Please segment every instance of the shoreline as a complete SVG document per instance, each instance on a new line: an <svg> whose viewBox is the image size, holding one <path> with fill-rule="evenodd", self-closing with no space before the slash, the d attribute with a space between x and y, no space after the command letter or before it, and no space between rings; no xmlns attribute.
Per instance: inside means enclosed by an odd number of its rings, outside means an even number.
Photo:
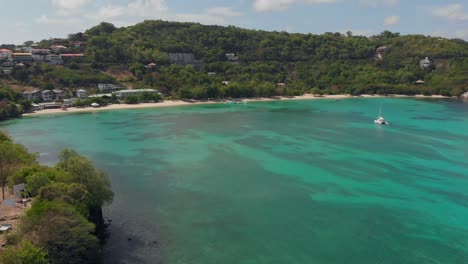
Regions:
<svg viewBox="0 0 468 264"><path fill-rule="evenodd" d="M66 111L59 109L48 109L30 113L23 114L24 117L33 116L55 114L61 114L104 111L113 110L138 109L148 108L169 107L192 105L223 104L231 101L227 100L193 100L191 101L175 100L165 101L155 103L127 104L114 104L98 108L90 107L79 108L75 107L69 107ZM246 102L263 102L274 101L307 100L330 99L340 99L363 98L420 98L443 99L450 99L454 97L449 97L438 95L427 96L423 95L362 95L358 96L346 95L333 95L315 96L310 94L306 94L301 96L293 96L291 97L281 96L269 98L251 98L237 99Z"/></svg>

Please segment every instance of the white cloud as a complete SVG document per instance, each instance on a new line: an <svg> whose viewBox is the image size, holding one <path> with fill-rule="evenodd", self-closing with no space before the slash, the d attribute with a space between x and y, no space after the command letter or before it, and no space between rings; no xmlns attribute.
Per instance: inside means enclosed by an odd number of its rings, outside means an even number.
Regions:
<svg viewBox="0 0 468 264"><path fill-rule="evenodd" d="M254 0L253 7L255 11L260 12L261 12L283 11L288 9L290 5L297 3L308 4L321 4L334 3L337 1L335 0Z"/></svg>
<svg viewBox="0 0 468 264"><path fill-rule="evenodd" d="M395 6L399 4L399 0L360 0L359 2L362 4L372 7L377 8L375 7L386 6Z"/></svg>
<svg viewBox="0 0 468 264"><path fill-rule="evenodd" d="M400 21L400 17L398 16L389 16L384 19L384 25L386 26L390 26L398 24Z"/></svg>
<svg viewBox="0 0 468 264"><path fill-rule="evenodd" d="M241 12L234 11L232 8L224 7L214 7L216 8L211 8L206 11L207 14L225 17L235 17L241 16L245 15Z"/></svg>
<svg viewBox="0 0 468 264"><path fill-rule="evenodd" d="M384 1L387 5L394 6L398 5L399 4L399 0L384 0Z"/></svg>
<svg viewBox="0 0 468 264"><path fill-rule="evenodd" d="M57 8L59 13L60 14L65 16L74 13L79 13L83 7L84 7L92 1L90 0L52 0L52 2L53 6Z"/></svg>
<svg viewBox="0 0 468 264"><path fill-rule="evenodd" d="M468 40L468 29L459 29L461 30L456 30L454 35L455 35L456 38L460 38L463 39Z"/></svg>
<svg viewBox="0 0 468 264"><path fill-rule="evenodd" d="M49 25L72 25L81 22L81 20L77 18L70 18L58 19L50 18L46 15L42 14L39 18L35 19L35 22L40 24Z"/></svg>
<svg viewBox="0 0 468 264"><path fill-rule="evenodd" d="M451 20L468 20L468 13L464 9L464 5L462 4L450 4L445 6L441 6L433 8L432 13L434 16L441 17Z"/></svg>

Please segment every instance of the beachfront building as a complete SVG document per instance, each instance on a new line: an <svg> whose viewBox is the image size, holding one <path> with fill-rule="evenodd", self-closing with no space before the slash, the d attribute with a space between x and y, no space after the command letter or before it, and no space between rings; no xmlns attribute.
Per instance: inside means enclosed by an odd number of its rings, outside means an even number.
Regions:
<svg viewBox="0 0 468 264"><path fill-rule="evenodd" d="M83 99L87 98L87 94L86 90L80 89L78 89L76 95L77 93L77 98L82 99Z"/></svg>
<svg viewBox="0 0 468 264"><path fill-rule="evenodd" d="M14 61L19 62L32 62L33 60L32 54L30 53L12 53L11 57Z"/></svg>
<svg viewBox="0 0 468 264"><path fill-rule="evenodd" d="M112 93L115 94L117 98L122 99L123 99L130 95L135 95L137 96L143 93L156 93L160 94L159 91L152 89L137 89L133 90L122 90L114 92Z"/></svg>
<svg viewBox="0 0 468 264"><path fill-rule="evenodd" d="M101 83L97 85L100 92L105 92L114 91L122 89L123 88L118 85L114 84L108 84L110 83L105 84Z"/></svg>
<svg viewBox="0 0 468 264"><path fill-rule="evenodd" d="M64 92L63 90L55 89L52 91L54 94L54 98L55 100L59 100L64 99Z"/></svg>
<svg viewBox="0 0 468 264"><path fill-rule="evenodd" d="M45 102L49 102L54 100L55 98L55 93L53 91L49 90L45 90L41 92L41 96L43 101Z"/></svg>
<svg viewBox="0 0 468 264"><path fill-rule="evenodd" d="M8 49L0 49L0 60L2 59L6 59L10 57L12 53L12 51Z"/></svg>
<svg viewBox="0 0 468 264"><path fill-rule="evenodd" d="M34 100L42 98L41 91L37 90L32 90L34 91L30 91L24 92L22 93L23 97L31 101L35 101Z"/></svg>

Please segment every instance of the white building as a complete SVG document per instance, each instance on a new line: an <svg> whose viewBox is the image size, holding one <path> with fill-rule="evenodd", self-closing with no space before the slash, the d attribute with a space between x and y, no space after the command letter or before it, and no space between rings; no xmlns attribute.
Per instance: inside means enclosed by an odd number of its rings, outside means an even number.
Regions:
<svg viewBox="0 0 468 264"><path fill-rule="evenodd" d="M62 45L54 45L50 47L50 48L52 52L57 54L67 51L67 47Z"/></svg>
<svg viewBox="0 0 468 264"><path fill-rule="evenodd" d="M98 88L100 92L101 92L113 91L118 90L123 88L115 84L104 84L100 83L99 85L98 83Z"/></svg>
<svg viewBox="0 0 468 264"><path fill-rule="evenodd" d="M12 51L7 49L0 49L0 59L6 59L10 57L12 53Z"/></svg>
<svg viewBox="0 0 468 264"><path fill-rule="evenodd" d="M46 56L46 61L50 62L49 63L49 64L54 65L61 65L63 64L63 60L62 60L60 55L52 54L50 54Z"/></svg>
<svg viewBox="0 0 468 264"><path fill-rule="evenodd" d="M77 98L82 99L83 99L87 98L87 94L86 90L80 89L78 90L77 91Z"/></svg>
<svg viewBox="0 0 468 264"><path fill-rule="evenodd" d="M33 101L42 97L41 92L42 91L36 90L29 92L23 92L23 97L31 101Z"/></svg>
<svg viewBox="0 0 468 264"><path fill-rule="evenodd" d="M53 101L55 98L55 93L53 91L49 90L45 90L41 92L41 96L43 100L43 101L48 102Z"/></svg>
<svg viewBox="0 0 468 264"><path fill-rule="evenodd" d="M225 55L228 61L230 61L235 62L239 60L235 53L226 53Z"/></svg>
<svg viewBox="0 0 468 264"><path fill-rule="evenodd" d="M134 90L122 90L114 92L113 94L115 94L117 98L121 99L125 98L130 95L139 95L143 93L156 93L160 94L159 91L152 89L136 89Z"/></svg>
<svg viewBox="0 0 468 264"><path fill-rule="evenodd" d="M431 67L432 63L432 62L429 57L426 57L426 58L420 61L420 68L424 70L427 69L429 69Z"/></svg>

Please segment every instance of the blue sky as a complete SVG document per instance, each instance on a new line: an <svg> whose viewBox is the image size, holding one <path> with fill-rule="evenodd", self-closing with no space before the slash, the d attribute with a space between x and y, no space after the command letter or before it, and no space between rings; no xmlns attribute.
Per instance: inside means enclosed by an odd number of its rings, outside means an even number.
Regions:
<svg viewBox="0 0 468 264"><path fill-rule="evenodd" d="M65 36L69 33L82 31L103 21L111 22L118 26L127 26L149 19L160 19L172 21L182 21L199 22L204 24L233 25L246 28L307 33L340 32L352 31L356 35L370 35L379 33L385 29L406 34L419 34L468 39L468 0L302 0L199 0L195 1L179 0L17 0L0 0L2 14L0 18L0 43L11 43L20 44L27 40L38 40Z"/></svg>

